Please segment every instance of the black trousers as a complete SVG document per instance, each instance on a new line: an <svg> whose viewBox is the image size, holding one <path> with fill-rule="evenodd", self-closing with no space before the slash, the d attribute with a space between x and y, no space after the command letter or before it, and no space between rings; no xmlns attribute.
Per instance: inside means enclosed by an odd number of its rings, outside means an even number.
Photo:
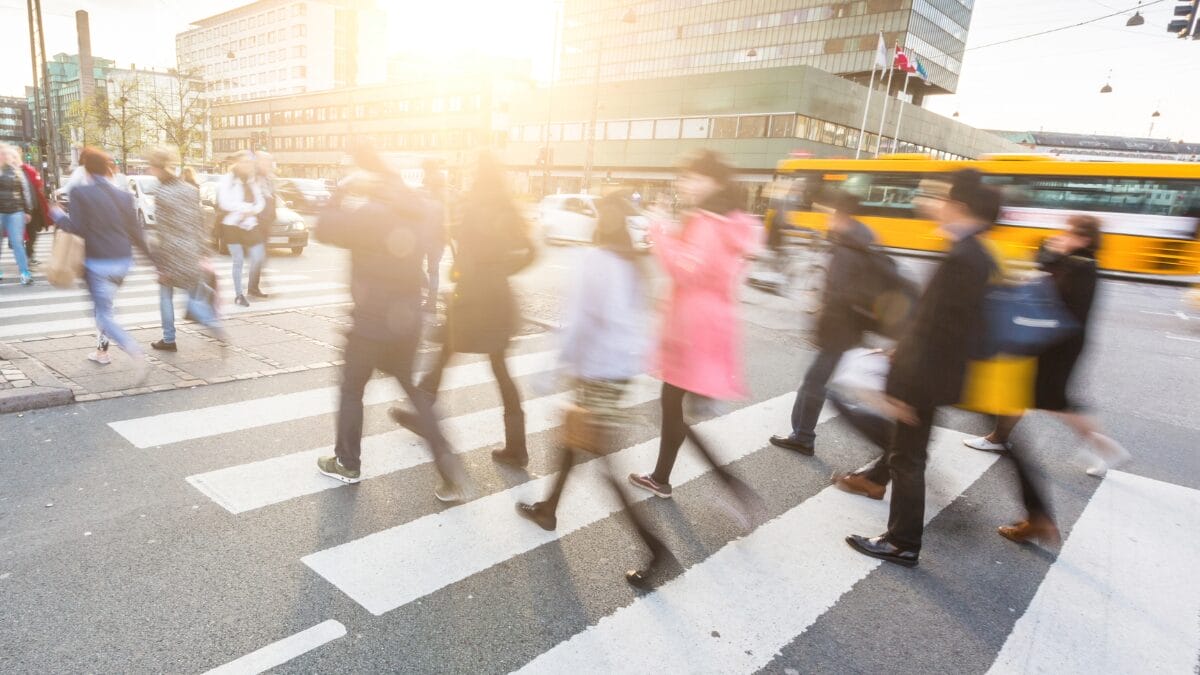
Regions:
<svg viewBox="0 0 1200 675"><path fill-rule="evenodd" d="M442 434L430 397L416 388L412 382L413 366L419 333L414 329L413 334L392 340L375 340L350 333L347 340L340 395L335 452L344 467L359 470L361 463L361 445L363 421L363 395L367 383L376 369L396 378L416 409L417 431L427 441L442 478L451 481L460 475L460 467L450 451L448 443Z"/></svg>
<svg viewBox="0 0 1200 675"><path fill-rule="evenodd" d="M669 484L672 470L680 449L685 440L690 440L700 453L703 459L726 485L743 491L744 486L716 462L706 443L686 422L684 415L684 401L687 391L673 385L664 382L661 395L662 425L660 439L660 447L655 469L651 476L658 483Z"/></svg>
<svg viewBox="0 0 1200 675"><path fill-rule="evenodd" d="M886 485L890 479L893 483L893 490L887 537L890 542L899 547L919 550L923 533L924 501L925 494L924 475L928 457L928 443L932 426L934 409L918 410L919 425L913 427L903 424L895 424L891 444L879 459L861 473L877 484ZM1008 454L1017 475L1022 503L1030 517L1039 515L1050 516L1049 506L1042 490L1029 471L1028 444L1012 442ZM869 421L865 428L869 433L868 438L875 442L881 438L881 428L877 421Z"/></svg>
<svg viewBox="0 0 1200 675"><path fill-rule="evenodd" d="M500 392L506 417L522 414L521 401L519 393L506 365L506 352L488 354L489 361ZM455 352L444 341L432 369L421 378L419 385L421 389L436 395L439 390L444 370Z"/></svg>

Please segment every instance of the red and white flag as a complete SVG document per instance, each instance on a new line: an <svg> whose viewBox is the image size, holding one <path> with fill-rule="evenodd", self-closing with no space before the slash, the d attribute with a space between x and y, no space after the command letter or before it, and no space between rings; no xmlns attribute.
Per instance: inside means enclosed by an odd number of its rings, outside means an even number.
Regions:
<svg viewBox="0 0 1200 675"><path fill-rule="evenodd" d="M897 46L895 49L895 55L893 65L894 68L899 69L907 73L916 73L917 70L902 47Z"/></svg>

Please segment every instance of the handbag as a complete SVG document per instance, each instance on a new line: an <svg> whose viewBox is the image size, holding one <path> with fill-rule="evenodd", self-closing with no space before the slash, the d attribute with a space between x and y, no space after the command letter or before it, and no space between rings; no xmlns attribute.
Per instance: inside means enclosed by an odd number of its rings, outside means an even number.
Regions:
<svg viewBox="0 0 1200 675"><path fill-rule="evenodd" d="M887 353L877 349L855 348L844 353L829 381L827 387L841 394L844 400L853 402L885 417L889 407L886 403L886 388L887 378L891 368L891 360Z"/></svg>
<svg viewBox="0 0 1200 675"><path fill-rule="evenodd" d="M59 229L55 232L50 260L43 270L48 281L57 288L72 288L83 275L85 252L85 243L83 237Z"/></svg>
<svg viewBox="0 0 1200 675"><path fill-rule="evenodd" d="M987 332L981 356L986 358L1001 354L1017 356L1037 356L1049 348L1071 337L1080 330L1079 322L1066 310L1050 277L1046 274L1031 281L1007 282L990 286L985 297L985 310Z"/></svg>

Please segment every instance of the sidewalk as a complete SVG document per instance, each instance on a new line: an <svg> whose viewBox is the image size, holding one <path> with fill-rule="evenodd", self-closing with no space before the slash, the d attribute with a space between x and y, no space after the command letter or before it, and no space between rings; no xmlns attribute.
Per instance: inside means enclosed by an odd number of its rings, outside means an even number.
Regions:
<svg viewBox="0 0 1200 675"><path fill-rule="evenodd" d="M214 384L340 366L345 333L350 327L350 303L240 315L225 322L229 338L228 344L212 338L197 323L177 323L177 353L150 350L150 343L161 338L161 326L157 323L129 327L130 334L145 348L152 370L145 381L137 384L132 360L114 345L110 350L111 365L100 365L86 359L96 344L95 331L32 338L0 344L0 413L105 399ZM528 321L520 334L534 334L546 330L541 324ZM436 345L424 344L422 350L431 351Z"/></svg>

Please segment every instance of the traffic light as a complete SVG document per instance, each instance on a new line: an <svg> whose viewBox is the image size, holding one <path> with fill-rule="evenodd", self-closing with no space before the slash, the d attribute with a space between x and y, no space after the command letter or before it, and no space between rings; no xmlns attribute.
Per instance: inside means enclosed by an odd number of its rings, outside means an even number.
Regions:
<svg viewBox="0 0 1200 675"><path fill-rule="evenodd" d="M1174 33L1181 39L1191 36L1200 40L1200 27L1197 27L1196 15L1200 7L1200 0L1192 0L1189 2L1176 5L1174 9L1174 19L1168 23L1168 32ZM1197 29L1193 35L1193 28Z"/></svg>
<svg viewBox="0 0 1200 675"><path fill-rule="evenodd" d="M536 162L537 166L547 166L553 164L553 149L545 146L543 146L538 149L537 160Z"/></svg>

